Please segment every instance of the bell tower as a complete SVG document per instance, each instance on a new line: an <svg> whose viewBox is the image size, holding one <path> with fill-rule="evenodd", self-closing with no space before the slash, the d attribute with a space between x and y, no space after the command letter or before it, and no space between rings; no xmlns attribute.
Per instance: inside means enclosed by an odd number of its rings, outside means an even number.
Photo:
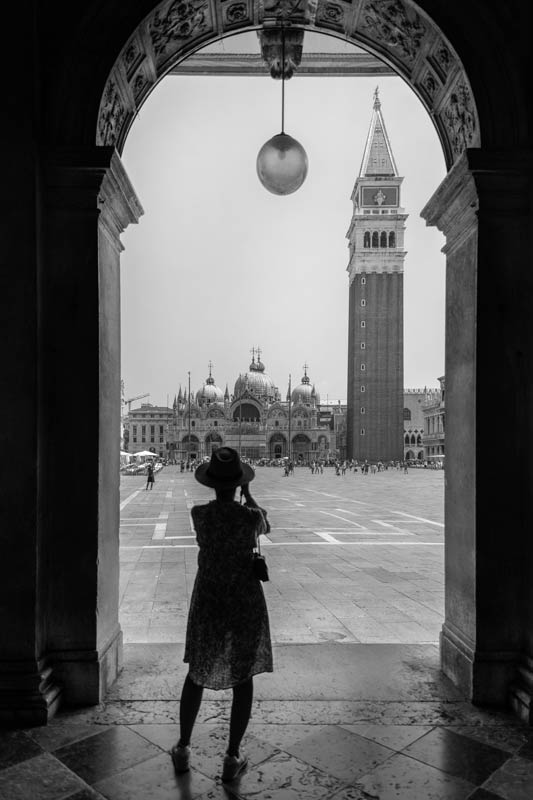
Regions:
<svg viewBox="0 0 533 800"><path fill-rule="evenodd" d="M347 416L347 456L358 460L381 461L400 460L403 456L403 293L404 235L406 215L401 205L400 195L403 178L399 176L382 115L379 95L376 87L371 121L361 166L352 194L353 214L347 237L349 241L349 318Z"/></svg>

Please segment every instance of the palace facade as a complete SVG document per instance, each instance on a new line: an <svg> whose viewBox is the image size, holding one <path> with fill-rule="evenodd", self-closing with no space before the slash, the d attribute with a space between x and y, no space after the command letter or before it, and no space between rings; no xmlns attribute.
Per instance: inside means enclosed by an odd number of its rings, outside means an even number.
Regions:
<svg viewBox="0 0 533 800"><path fill-rule="evenodd" d="M445 376L439 377L440 388L435 390L427 396L423 409L424 423L424 458L429 461L444 461L445 455Z"/></svg>

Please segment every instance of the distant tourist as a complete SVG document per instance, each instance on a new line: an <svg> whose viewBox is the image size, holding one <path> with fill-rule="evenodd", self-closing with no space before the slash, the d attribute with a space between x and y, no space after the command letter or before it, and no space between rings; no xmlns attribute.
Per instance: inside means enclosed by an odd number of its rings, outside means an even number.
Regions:
<svg viewBox="0 0 533 800"><path fill-rule="evenodd" d="M250 494L248 484L254 477L254 470L241 462L237 451L228 447L221 447L212 453L210 462L202 464L196 469L195 478L202 484L215 490L217 498L206 504L194 506L191 511L199 548L197 573L191 599L187 628L184 659L190 666L183 688L180 705L180 739L170 752L176 772L185 772L189 769L191 736L202 698L204 688L217 690L231 688L233 692L228 746L223 762L222 781L231 781L246 768L247 758L239 748L250 718L253 698L253 675L273 671L272 654L268 614L262 586L253 569L253 551L259 536L269 530L265 511L259 507ZM245 506L235 501L235 489L241 485Z"/></svg>
<svg viewBox="0 0 533 800"><path fill-rule="evenodd" d="M147 476L146 491L150 487L152 491L155 480L155 475L154 466L152 461L148 461L147 466Z"/></svg>

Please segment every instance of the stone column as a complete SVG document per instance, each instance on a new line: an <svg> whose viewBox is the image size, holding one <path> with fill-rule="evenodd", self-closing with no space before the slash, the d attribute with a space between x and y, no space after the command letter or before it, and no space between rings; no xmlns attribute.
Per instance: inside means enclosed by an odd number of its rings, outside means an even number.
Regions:
<svg viewBox="0 0 533 800"><path fill-rule="evenodd" d="M128 224L136 222L143 211L114 148L93 148L49 152L45 166L45 189L47 196L45 275L42 288L43 302L43 427L46 432L43 453L42 499L46 524L47 619L46 624L47 655L68 704L97 704L116 676L121 665L122 637L118 621L120 414L120 234Z"/></svg>
<svg viewBox="0 0 533 800"><path fill-rule="evenodd" d="M505 705L526 651L526 632L531 624L527 610L526 586L532 583L531 539L533 527L533 506L531 502L533 403L533 272L531 268L531 154L468 150L457 162L421 213L428 225L436 225L446 236L446 419L445 574L446 588L445 621L441 636L442 669L475 703Z"/></svg>
<svg viewBox="0 0 533 800"><path fill-rule="evenodd" d="M119 274L120 234L131 222L137 222L142 210L114 148L87 148L44 153L39 172L40 244L35 281L28 282L27 343L35 343L32 370L36 389L34 450L26 452L27 477L26 494L34 484L35 512L30 503L21 506L14 491L9 500L13 509L9 565L10 621L4 626L2 636L7 642L0 655L0 719L27 724L42 724L56 708L60 697L68 704L98 704L120 668L122 644L118 616L119 540L120 351L120 295Z"/></svg>
<svg viewBox="0 0 533 800"><path fill-rule="evenodd" d="M39 430L38 342L39 330L38 300L39 228L35 212L38 205L38 184L35 178L35 156L31 146L31 132L23 130L24 115L15 113L25 104L32 108L33 99L28 89L32 80L29 72L21 76L21 98L17 106L11 97L6 106L12 113L11 125L7 117L2 131L5 157L3 172L5 201L3 206L2 225L4 263L0 275L0 291L3 299L0 326L3 347L0 401L2 421L2 479L0 483L0 536L2 556L0 560L0 723L30 724L34 721L45 721L50 709L56 709L60 688L53 682L51 670L43 656L42 604L39 577L39 555L42 537L38 504L38 480L37 457ZM17 129L17 139L9 145L8 134Z"/></svg>

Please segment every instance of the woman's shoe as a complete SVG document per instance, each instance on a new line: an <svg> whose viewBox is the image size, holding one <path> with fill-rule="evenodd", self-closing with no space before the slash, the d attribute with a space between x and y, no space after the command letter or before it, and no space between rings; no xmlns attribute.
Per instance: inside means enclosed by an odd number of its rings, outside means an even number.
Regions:
<svg viewBox="0 0 533 800"><path fill-rule="evenodd" d="M170 751L171 756L175 771L179 773L187 772L189 770L190 754L190 746L185 746L175 745Z"/></svg>
<svg viewBox="0 0 533 800"><path fill-rule="evenodd" d="M234 780L238 775L244 771L248 763L248 759L243 753L238 757L226 754L224 758L222 775L221 777L222 781L228 782Z"/></svg>

